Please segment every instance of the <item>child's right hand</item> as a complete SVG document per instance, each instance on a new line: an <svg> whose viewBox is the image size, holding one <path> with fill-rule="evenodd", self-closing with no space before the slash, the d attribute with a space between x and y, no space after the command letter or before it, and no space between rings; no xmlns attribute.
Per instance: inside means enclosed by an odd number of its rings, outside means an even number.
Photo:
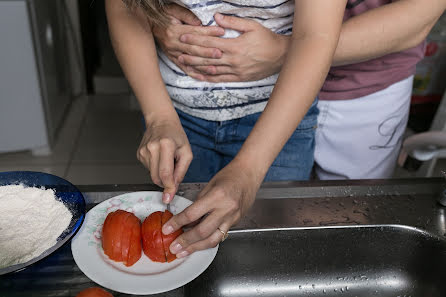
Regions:
<svg viewBox="0 0 446 297"><path fill-rule="evenodd" d="M164 188L163 197L163 203L169 203L173 198L179 185L183 179L191 162L193 157L190 145L186 135L180 123L176 123L169 121L148 125L137 152L137 157L141 162L149 171L153 182L159 186Z"/></svg>

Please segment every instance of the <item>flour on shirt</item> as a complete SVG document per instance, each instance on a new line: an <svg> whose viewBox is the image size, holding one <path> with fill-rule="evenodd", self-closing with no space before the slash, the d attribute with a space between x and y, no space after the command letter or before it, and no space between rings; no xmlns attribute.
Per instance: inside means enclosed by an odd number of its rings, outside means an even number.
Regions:
<svg viewBox="0 0 446 297"><path fill-rule="evenodd" d="M53 190L30 187L25 187L22 185L10 185L6 186L0 186L0 268L8 267L12 265L24 263L40 255L49 248L55 245L58 237L69 225L72 215L62 202L57 200Z"/></svg>

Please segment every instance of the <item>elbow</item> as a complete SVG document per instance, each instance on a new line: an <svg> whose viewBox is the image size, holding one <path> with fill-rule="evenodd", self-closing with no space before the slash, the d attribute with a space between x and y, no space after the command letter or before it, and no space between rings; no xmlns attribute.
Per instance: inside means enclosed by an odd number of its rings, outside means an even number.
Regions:
<svg viewBox="0 0 446 297"><path fill-rule="evenodd" d="M426 39L433 26L435 23L432 24L427 26L412 38L409 41L406 47L406 49L409 49L419 45L421 43Z"/></svg>
<svg viewBox="0 0 446 297"><path fill-rule="evenodd" d="M438 18L436 18L422 27L417 33L412 35L411 37L406 39L405 42L401 42L400 45L396 51L396 52L406 50L417 46L425 40L435 24L436 24Z"/></svg>

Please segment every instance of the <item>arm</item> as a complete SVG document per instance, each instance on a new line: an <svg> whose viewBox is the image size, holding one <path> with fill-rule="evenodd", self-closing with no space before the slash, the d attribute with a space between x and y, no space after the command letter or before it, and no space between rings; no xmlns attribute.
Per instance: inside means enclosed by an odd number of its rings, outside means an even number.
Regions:
<svg viewBox="0 0 446 297"><path fill-rule="evenodd" d="M194 221L207 214L205 220L191 230L178 237L171 245L171 251L181 257L200 249L208 248L217 244L221 239L222 234L216 228L226 231L240 219L253 202L257 191L266 174L268 169L309 108L320 88L330 67L332 56L337 45L346 0L303 0L295 2L294 29L289 51L272 94L265 109L236 157L214 177L199 196L196 202L164 225L163 232L168 233ZM222 18L222 14L215 17Z"/></svg>
<svg viewBox="0 0 446 297"><path fill-rule="evenodd" d="M178 183L182 180L191 160L192 155L188 141L166 90L159 71L155 46L150 27L142 13L137 10L134 14L128 10L121 0L106 0L106 10L113 47L123 70L138 99L143 113L147 128L138 151L138 158L150 171L152 179L158 185L165 188L164 194L172 197L176 190Z"/></svg>
<svg viewBox="0 0 446 297"><path fill-rule="evenodd" d="M232 17L228 17L218 24L224 28L230 28L244 33L238 39L237 43L201 35L190 32L179 37L184 43L176 47L177 52L183 52L183 55L177 56L184 64L192 66L188 68L188 74L199 80L206 80L215 82L228 81L245 81L263 78L274 73L282 66L283 59L276 57L283 57L287 51L290 37L275 34L253 21ZM377 8L350 19L343 24L339 41L333 60L333 66L338 66L356 63L412 48L423 41L446 7L446 0L428 0L424 1L410 0L401 0ZM205 47L219 49L225 53L222 58L208 59L211 57L202 55ZM186 45L202 46L192 56L182 49ZM238 49L244 48L242 59ZM271 49L268 53L264 49ZM262 41L261 47L258 42Z"/></svg>
<svg viewBox="0 0 446 297"><path fill-rule="evenodd" d="M343 25L339 42L334 58L334 66L356 63L409 49L421 43L426 37L438 19L446 8L446 0L427 0L423 1L411 0L400 0L369 11L356 17L350 19Z"/></svg>

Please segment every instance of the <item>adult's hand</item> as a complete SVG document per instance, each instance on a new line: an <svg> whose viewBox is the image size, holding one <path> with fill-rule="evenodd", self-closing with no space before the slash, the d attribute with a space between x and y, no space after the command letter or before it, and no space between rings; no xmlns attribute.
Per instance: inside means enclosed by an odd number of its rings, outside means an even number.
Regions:
<svg viewBox="0 0 446 297"><path fill-rule="evenodd" d="M238 222L250 207L254 201L256 193L260 185L259 178L252 174L242 166L238 165L233 161L220 171L199 194L197 199L194 203L179 214L173 217L164 225L162 230L164 234L169 234L177 230L183 226L189 225L203 218L201 222L190 230L179 236L170 246L170 251L179 258L185 257L196 251L215 247L223 238L222 232L226 233L232 225Z"/></svg>
<svg viewBox="0 0 446 297"><path fill-rule="evenodd" d="M216 14L214 18L219 26L226 29L231 29L241 33L240 37L230 39L208 36L203 36L202 34L188 33L181 35L180 41L190 46L197 46L220 49L222 53L222 58L205 56L202 52L192 54L188 53L180 55L177 59L182 65L186 65L186 73L192 77L199 80L213 82L234 82L258 80L279 72L285 58L290 37L277 34L255 21L231 16L225 16L221 14Z"/></svg>
<svg viewBox="0 0 446 297"><path fill-rule="evenodd" d="M201 21L189 10L176 4L171 4L166 6L166 12L170 17L171 23L166 27L154 25L152 28L152 32L158 44L169 59L182 69L185 72L187 72L186 66L178 61L178 57L183 54L196 55L205 58L217 58L221 57L221 50L214 48L204 47L200 45L184 43L180 41L180 36L187 34L196 34L202 36L212 36L212 37L224 35L224 29L217 26L201 26Z"/></svg>
<svg viewBox="0 0 446 297"><path fill-rule="evenodd" d="M163 198L163 202L168 203L172 200L178 188L186 173L192 159L192 153L188 139L180 123L169 121L159 122L148 125L137 152L137 157L141 162L149 171L153 182L159 186L164 188Z"/></svg>

